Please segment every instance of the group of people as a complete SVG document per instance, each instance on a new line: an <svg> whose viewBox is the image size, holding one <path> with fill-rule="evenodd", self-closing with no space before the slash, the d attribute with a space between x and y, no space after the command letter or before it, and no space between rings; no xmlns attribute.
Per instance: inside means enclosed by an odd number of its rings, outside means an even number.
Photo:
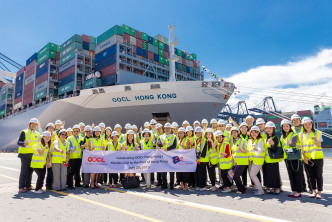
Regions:
<svg viewBox="0 0 332 222"><path fill-rule="evenodd" d="M281 123L281 136L276 135L276 125L272 122L266 122L260 118L256 120L251 116L247 116L244 122L239 125L230 118L228 123L223 120L212 119L209 123L205 118L201 122L195 121L191 126L188 121L184 121L181 127L175 122L162 125L153 119L138 130L137 125L126 124L124 132L120 124L115 125L114 130L102 123L96 126L86 125L82 122L68 129L64 128L65 122L60 120L46 125L46 131L39 133L40 128L38 119L34 118L30 120L28 129L21 131L18 143L19 147L18 152L21 159L21 170L19 182L19 192L26 192L31 189L36 193L42 193L46 191L42 189L46 176L46 188L57 190L75 189L75 187L98 188L103 184L114 188L123 178L134 176L134 174L120 174L115 173L105 174L95 174L81 173L82 157L84 150L107 151L113 152L122 151L131 151L151 149L162 149L167 151L174 149L196 149L197 172L190 172L176 173L172 172L156 173L157 185L163 189L179 187L178 189L188 190L192 188L200 191L206 190L208 177L211 184L211 191L221 190L226 193L237 189L238 194L245 194L250 186L255 191L254 195L262 195L266 193L277 195L282 191L282 182L279 169L279 163L284 160L287 169L292 191L288 196L294 198L300 198L302 192L307 191L307 185L312 198L322 199L323 181L323 168L322 133L314 127L313 121L307 117L301 118L295 113L290 120L284 119ZM148 189L155 181L155 173L146 173L141 175ZM31 184L31 178L34 170L38 177L35 189ZM216 187L217 175L220 182L220 187ZM248 173L251 181L251 186L247 184ZM305 181L305 173L308 181Z"/></svg>

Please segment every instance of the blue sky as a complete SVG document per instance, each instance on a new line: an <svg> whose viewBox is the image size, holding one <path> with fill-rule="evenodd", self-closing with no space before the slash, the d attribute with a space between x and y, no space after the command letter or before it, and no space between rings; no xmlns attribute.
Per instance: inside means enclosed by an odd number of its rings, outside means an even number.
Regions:
<svg viewBox="0 0 332 222"><path fill-rule="evenodd" d="M84 0L76 1L33 1L0 0L0 22L1 32L0 51L25 66L25 60L44 46L47 42L62 43L74 34L85 34L97 36L116 24L125 24L151 35L161 34L168 36L168 24L176 24L176 34L180 40L179 48L198 54L198 60L219 76L226 78L232 75L258 66L283 64L307 56L312 55L325 48L332 48L332 1L281 0L277 1L260 0L244 1L171 1L133 1L88 1Z"/></svg>

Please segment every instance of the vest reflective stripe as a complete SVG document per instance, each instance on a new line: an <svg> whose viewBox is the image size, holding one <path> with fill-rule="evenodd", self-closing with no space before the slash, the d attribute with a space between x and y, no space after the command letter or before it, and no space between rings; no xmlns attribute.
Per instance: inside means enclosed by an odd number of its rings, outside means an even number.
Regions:
<svg viewBox="0 0 332 222"><path fill-rule="evenodd" d="M56 152L53 147L52 154L52 163L63 163L67 158L66 159L67 152L69 148L69 143L66 139L65 142L65 147L63 144L60 140L57 140L58 145L58 149L62 150L63 151L65 152L62 154L60 152Z"/></svg>
<svg viewBox="0 0 332 222"><path fill-rule="evenodd" d="M187 138L184 137L184 138L178 140L177 142L178 144L177 145L177 149L183 149L182 146L187 147L187 140L188 142Z"/></svg>
<svg viewBox="0 0 332 222"><path fill-rule="evenodd" d="M244 153L238 150L240 146L242 150L242 148L244 143L246 143L246 141L244 139L240 138L239 137L235 143L233 143L232 148L231 146L233 156L237 165L249 165L249 158L247 153Z"/></svg>
<svg viewBox="0 0 332 222"><path fill-rule="evenodd" d="M38 150L42 150L43 148L42 144L40 142L35 145L33 154L30 166L32 168L44 168L45 164L46 164L46 160L48 152L49 149L47 148L45 149L43 154L40 155L38 151Z"/></svg>
<svg viewBox="0 0 332 222"><path fill-rule="evenodd" d="M153 140L149 139L147 144L146 145L145 139L140 142L141 143L141 147L143 150L147 150L152 149L152 141Z"/></svg>
<svg viewBox="0 0 332 222"><path fill-rule="evenodd" d="M131 143L128 147L127 151L135 151L136 150L134 144L135 143Z"/></svg>
<svg viewBox="0 0 332 222"><path fill-rule="evenodd" d="M100 138L97 140L96 138L92 138L91 140L91 144L92 148L95 148L92 150L101 151L103 150L104 138Z"/></svg>
<svg viewBox="0 0 332 222"><path fill-rule="evenodd" d="M285 140L283 137L283 135L280 140L284 153L284 159L287 159L287 156L285 150L288 149L301 149L301 144L300 146L301 142L299 137L297 141L296 147L289 147L291 146L286 143L286 139L288 141L292 141L294 137L299 136L296 133L292 132L290 132L287 136ZM303 160L303 157L302 158Z"/></svg>
<svg viewBox="0 0 332 222"><path fill-rule="evenodd" d="M300 133L300 135L302 146L304 150L304 154L307 158L312 159L323 159L324 157L322 148L317 146L312 138L312 137L316 135L317 139L318 140L319 140L321 136L321 132L317 130L316 133L312 132L310 134L308 138L306 133Z"/></svg>
<svg viewBox="0 0 332 222"><path fill-rule="evenodd" d="M196 140L195 145L196 152L203 152L203 151L205 144L205 143L209 142L204 138L202 138L199 144ZM206 155L205 157L201 157L197 160L200 162L204 162L208 163L209 161L209 149L207 146Z"/></svg>
<svg viewBox="0 0 332 222"><path fill-rule="evenodd" d="M107 150L110 151L120 151L121 150L120 145L121 144L117 143L116 148L114 147L113 142L108 142L107 146Z"/></svg>
<svg viewBox="0 0 332 222"><path fill-rule="evenodd" d="M262 138L257 140L253 143L254 142L250 139L248 142L248 150L250 153L250 155L249 160L253 161L253 164L258 165L263 165L264 163L266 149L264 143L263 139ZM261 153L258 154L260 155L256 155L256 153L253 148L254 143L256 146L261 142L263 142L263 149Z"/></svg>
<svg viewBox="0 0 332 222"><path fill-rule="evenodd" d="M161 136L161 140L165 143L165 146L161 147L164 149L167 148L172 145L176 137L177 136L172 135L174 134L170 134L168 135L164 134Z"/></svg>
<svg viewBox="0 0 332 222"><path fill-rule="evenodd" d="M230 154L228 158L227 156L227 158L221 155L220 156L221 151L223 153L225 153L226 147L228 144L230 147L230 143L225 141L223 141L221 145L222 145L222 150L219 151L219 164L220 169L231 169L233 165L233 158L231 154L231 148L230 150Z"/></svg>
<svg viewBox="0 0 332 222"><path fill-rule="evenodd" d="M29 141L28 145L23 147L24 146L20 146L18 152L19 153L23 154L32 153L34 152L34 147L40 139L40 134L37 132L32 133L30 129L27 129L22 131L25 133L25 141L23 142Z"/></svg>
<svg viewBox="0 0 332 222"><path fill-rule="evenodd" d="M72 152L71 150L70 153L70 159L81 159L82 157L82 151L80 147L81 137L78 138L78 140L76 140L75 136L73 136L68 139L71 141L73 148Z"/></svg>
<svg viewBox="0 0 332 222"><path fill-rule="evenodd" d="M216 145L215 149L209 149L209 160L212 165L216 165L218 162L218 155L219 147L222 145L220 144L216 141Z"/></svg>

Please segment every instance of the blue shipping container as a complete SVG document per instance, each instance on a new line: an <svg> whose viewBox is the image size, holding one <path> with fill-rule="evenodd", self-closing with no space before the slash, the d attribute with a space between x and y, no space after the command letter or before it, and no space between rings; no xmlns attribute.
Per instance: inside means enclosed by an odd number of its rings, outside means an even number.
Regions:
<svg viewBox="0 0 332 222"><path fill-rule="evenodd" d="M83 42L83 49L85 50L89 50L89 43L87 42Z"/></svg>
<svg viewBox="0 0 332 222"><path fill-rule="evenodd" d="M177 53L178 49L176 48L174 50L174 54L177 55L178 51Z"/></svg>
<svg viewBox="0 0 332 222"><path fill-rule="evenodd" d="M167 52L169 52L169 46L166 44L164 44L164 50Z"/></svg>
<svg viewBox="0 0 332 222"><path fill-rule="evenodd" d="M116 45L117 44L113 45L105 50L95 55L95 62L97 63L110 56L114 55L116 52Z"/></svg>
<svg viewBox="0 0 332 222"><path fill-rule="evenodd" d="M102 78L102 82L103 86L108 86L117 84L116 83L117 75L115 74L113 75L111 75L104 78Z"/></svg>
<svg viewBox="0 0 332 222"><path fill-rule="evenodd" d="M70 75L61 80L59 80L58 88L59 87L61 87L73 81L74 81L75 77L75 75L73 74L71 75Z"/></svg>
<svg viewBox="0 0 332 222"><path fill-rule="evenodd" d="M32 62L37 59L37 57L38 53L34 53L30 58L26 60L26 66L27 66Z"/></svg>
<svg viewBox="0 0 332 222"><path fill-rule="evenodd" d="M159 55L158 54L154 54L154 61L159 62Z"/></svg>
<svg viewBox="0 0 332 222"><path fill-rule="evenodd" d="M148 36L148 43L153 44L153 37Z"/></svg>
<svg viewBox="0 0 332 222"><path fill-rule="evenodd" d="M178 69L178 64L179 63L175 62L175 68Z"/></svg>
<svg viewBox="0 0 332 222"><path fill-rule="evenodd" d="M189 73L190 73L190 67L186 66L186 72Z"/></svg>
<svg viewBox="0 0 332 222"><path fill-rule="evenodd" d="M46 72L48 68L48 59L46 60L37 66L36 71L36 73L41 72L42 72L42 74Z"/></svg>
<svg viewBox="0 0 332 222"><path fill-rule="evenodd" d="M138 47L136 49L136 54L140 56L142 56L142 48Z"/></svg>
<svg viewBox="0 0 332 222"><path fill-rule="evenodd" d="M1 106L0 109L0 110L4 110L6 106L6 104L5 104Z"/></svg>
<svg viewBox="0 0 332 222"><path fill-rule="evenodd" d="M104 68L115 63L116 61L116 54L114 54L101 61L97 63L96 62L95 70L99 70Z"/></svg>
<svg viewBox="0 0 332 222"><path fill-rule="evenodd" d="M45 74L45 72L46 74L48 70L46 69L44 73L43 70L37 73L36 74L36 79Z"/></svg>

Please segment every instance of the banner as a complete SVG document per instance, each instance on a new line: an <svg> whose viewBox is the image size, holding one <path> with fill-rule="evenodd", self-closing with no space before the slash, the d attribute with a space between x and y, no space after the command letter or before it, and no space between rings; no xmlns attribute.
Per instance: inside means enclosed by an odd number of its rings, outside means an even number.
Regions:
<svg viewBox="0 0 332 222"><path fill-rule="evenodd" d="M85 173L141 173L164 172L196 172L196 158L195 149L191 149L189 150L174 150L170 151L158 150L149 150L127 151L89 151L85 150L83 153L82 164L82 172Z"/></svg>

